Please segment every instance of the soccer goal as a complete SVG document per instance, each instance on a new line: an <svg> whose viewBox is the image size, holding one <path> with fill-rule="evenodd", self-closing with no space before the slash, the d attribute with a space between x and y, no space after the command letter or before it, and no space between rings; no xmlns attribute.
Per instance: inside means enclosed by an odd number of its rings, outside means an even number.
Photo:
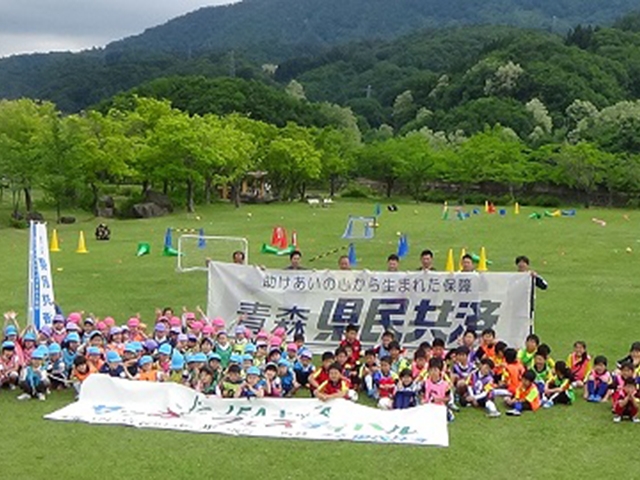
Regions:
<svg viewBox="0 0 640 480"><path fill-rule="evenodd" d="M249 261L248 239L240 237L206 236L191 234L180 235L178 239L177 272L208 271L207 261L212 261L233 262L233 254L237 251L243 252L245 257L245 264Z"/></svg>
<svg viewBox="0 0 640 480"><path fill-rule="evenodd" d="M347 225L342 236L343 239L369 239L373 238L377 222L375 217L371 217L349 216Z"/></svg>

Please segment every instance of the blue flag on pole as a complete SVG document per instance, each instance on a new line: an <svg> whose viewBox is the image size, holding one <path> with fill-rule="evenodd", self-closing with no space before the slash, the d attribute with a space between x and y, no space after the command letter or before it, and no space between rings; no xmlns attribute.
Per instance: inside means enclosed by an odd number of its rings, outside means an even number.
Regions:
<svg viewBox="0 0 640 480"><path fill-rule="evenodd" d="M204 249L206 246L206 241L204 237L204 229L202 228L199 229L198 248L200 249Z"/></svg>
<svg viewBox="0 0 640 480"><path fill-rule="evenodd" d="M403 258L407 256L409 252L409 248L408 239L406 235L407 234L404 234L400 236L398 243L398 249L397 253L398 257Z"/></svg>
<svg viewBox="0 0 640 480"><path fill-rule="evenodd" d="M379 203L375 205L375 209L374 214L377 218L378 217L381 215L381 206Z"/></svg>

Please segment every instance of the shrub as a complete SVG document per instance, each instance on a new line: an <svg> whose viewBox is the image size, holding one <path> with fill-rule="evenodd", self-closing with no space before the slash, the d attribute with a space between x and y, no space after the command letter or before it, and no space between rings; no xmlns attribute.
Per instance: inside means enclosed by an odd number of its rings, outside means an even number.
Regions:
<svg viewBox="0 0 640 480"><path fill-rule="evenodd" d="M362 185L354 184L350 184L340 193L341 197L346 198L368 198L372 196L372 192L370 188Z"/></svg>

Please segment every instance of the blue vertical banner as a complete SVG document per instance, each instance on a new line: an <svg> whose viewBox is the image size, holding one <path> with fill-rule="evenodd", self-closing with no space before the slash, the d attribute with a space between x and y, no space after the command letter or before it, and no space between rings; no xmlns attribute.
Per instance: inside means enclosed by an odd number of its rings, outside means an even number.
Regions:
<svg viewBox="0 0 640 480"><path fill-rule="evenodd" d="M29 259L28 300L28 313L29 323L39 329L44 325L51 324L55 313L55 301L49 252L46 222L42 223L31 221L30 226Z"/></svg>

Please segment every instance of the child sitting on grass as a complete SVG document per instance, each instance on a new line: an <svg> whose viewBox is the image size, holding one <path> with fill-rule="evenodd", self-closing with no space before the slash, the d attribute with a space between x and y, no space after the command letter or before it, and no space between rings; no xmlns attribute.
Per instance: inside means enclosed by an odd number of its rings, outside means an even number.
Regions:
<svg viewBox="0 0 640 480"><path fill-rule="evenodd" d="M428 369L428 375L424 383L424 392L423 403L427 404L431 403L446 406L450 403L450 395L451 385L444 378L443 373L444 365L442 359L438 357L433 357L429 360ZM447 407L447 418L450 423L455 419L453 412Z"/></svg>
<svg viewBox="0 0 640 480"><path fill-rule="evenodd" d="M581 388L585 385L586 379L591 367L591 356L588 354L586 342L582 341L576 341L574 344L574 351L568 356L567 363L570 369L573 379L574 385L573 383L574 388Z"/></svg>
<svg viewBox="0 0 640 480"><path fill-rule="evenodd" d="M611 395L612 392L610 386L613 381L612 375L607 369L607 357L600 355L595 357L592 369L586 378L586 384L584 390L584 398L589 402L598 403L607 401Z"/></svg>
<svg viewBox="0 0 640 480"><path fill-rule="evenodd" d="M36 398L42 401L46 400L46 393L49 386L49 381L46 372L43 367L43 362L45 358L45 354L42 349L38 348L32 352L31 361L27 366L22 369L20 378L19 385L24 393L18 396L18 400L27 400L32 398Z"/></svg>
<svg viewBox="0 0 640 480"><path fill-rule="evenodd" d="M635 380L632 378L627 378L624 382L622 389L618 390L614 396L613 403L613 408L614 416L613 421L617 423L621 422L623 418L627 418L634 423L639 423L640 419L638 419L638 409L637 388Z"/></svg>
<svg viewBox="0 0 640 480"><path fill-rule="evenodd" d="M2 349L0 355L0 387L7 386L13 391L19 383L20 371L21 366L18 355L16 352L15 343L7 340L2 343Z"/></svg>
<svg viewBox="0 0 640 480"><path fill-rule="evenodd" d="M543 403L543 408L549 408L556 404L571 405L575 399L575 393L573 389L573 379L570 370L564 361L557 361L554 370L554 375L545 388L545 400Z"/></svg>
<svg viewBox="0 0 640 480"><path fill-rule="evenodd" d="M505 398L505 404L512 408L506 412L507 415L512 416L520 416L523 411L535 411L539 409L540 405L540 395L538 389L534 384L535 378L535 374L531 371L526 371L521 378L520 384L516 390L515 395L511 398Z"/></svg>
<svg viewBox="0 0 640 480"><path fill-rule="evenodd" d="M252 366L246 370L246 379L240 386L240 388L236 390L235 395L236 398L260 398L264 397L264 384L261 380L261 372L258 367Z"/></svg>
<svg viewBox="0 0 640 480"><path fill-rule="evenodd" d="M475 407L485 408L487 412L487 416L491 418L495 418L501 415L496 406L493 400L493 376L492 372L495 365L491 358L485 357L480 361L480 368L471 375L466 382L468 386L466 395L461 400L463 405L471 405Z"/></svg>
<svg viewBox="0 0 640 480"><path fill-rule="evenodd" d="M418 405L419 385L414 381L411 370L407 368L400 372L400 381L399 381L393 396L393 409L405 409L414 407Z"/></svg>
<svg viewBox="0 0 640 480"><path fill-rule="evenodd" d="M322 401L326 401L341 398L348 398L349 386L347 381L342 377L341 366L337 363L333 363L329 368L329 378L321 384L318 387L315 393L316 398Z"/></svg>

